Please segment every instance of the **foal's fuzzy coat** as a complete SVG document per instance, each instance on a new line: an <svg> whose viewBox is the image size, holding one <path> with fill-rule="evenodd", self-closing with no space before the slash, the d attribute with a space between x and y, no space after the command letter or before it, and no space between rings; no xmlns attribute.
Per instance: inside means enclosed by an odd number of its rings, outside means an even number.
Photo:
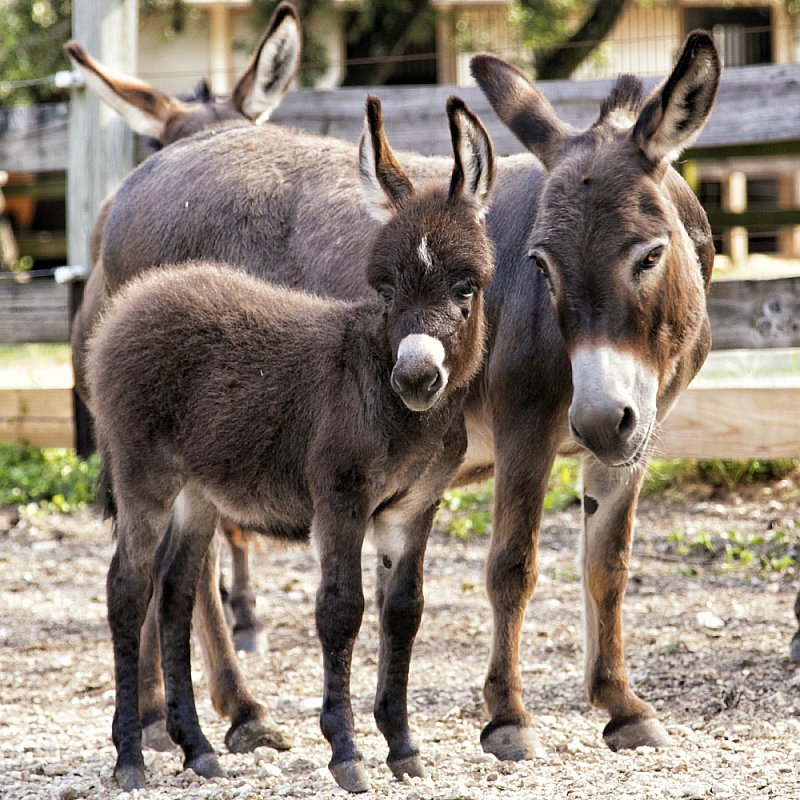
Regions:
<svg viewBox="0 0 800 800"><path fill-rule="evenodd" d="M116 506L117 547L108 576L109 619L114 643L117 695L113 734L118 753L115 775L124 789L144 785L137 697L137 666L141 623L150 593L153 562L167 697L169 734L183 747L187 766L204 775L221 774L215 754L199 727L191 691L189 633L195 584L220 513L251 529L287 539L311 538L322 567L315 620L323 649L325 680L321 727L332 748L331 770L339 784L350 791L364 791L370 786L355 741L349 695L350 660L363 609L359 554L368 525L374 529L378 551L378 603L381 613L381 642L375 718L389 745L389 764L396 776L425 772L408 728L406 698L408 664L422 609L422 559L438 496L456 472L467 444L461 402L484 354L483 291L493 272L493 251L482 220L495 174L491 143L479 120L455 97L447 103L456 160L449 189L417 193L397 163L383 134L379 102L368 101L367 127L360 146L360 169L376 213L388 220L378 232L367 264L367 279L383 300L343 303L277 287L223 266L197 264L167 269L134 282L113 303L90 345L89 376L99 444Z"/></svg>

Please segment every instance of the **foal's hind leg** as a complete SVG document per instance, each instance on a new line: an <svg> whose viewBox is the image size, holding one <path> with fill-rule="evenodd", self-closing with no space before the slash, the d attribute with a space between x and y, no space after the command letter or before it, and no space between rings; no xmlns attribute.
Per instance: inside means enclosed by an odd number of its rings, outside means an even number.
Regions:
<svg viewBox="0 0 800 800"><path fill-rule="evenodd" d="M266 709L256 701L249 691L235 654L226 624L217 586L219 540L215 537L204 559L198 583L194 618L202 649L213 706L219 714L231 720L231 726L225 737L226 746L233 753L250 752L261 746L266 746L279 750L287 750L291 745L277 728Z"/></svg>
<svg viewBox="0 0 800 800"><path fill-rule="evenodd" d="M233 575L230 596L230 604L235 620L233 628L234 645L237 651L267 653L266 629L263 623L255 613L255 595L250 585L249 572L249 542L242 530L228 520L223 518L220 524L231 549Z"/></svg>
<svg viewBox="0 0 800 800"><path fill-rule="evenodd" d="M378 554L377 572L378 576L377 601L381 625L378 680L374 711L377 726L389 744L388 765L397 779L406 774L412 777L424 777L426 772L419 754L419 749L409 730L407 707L408 676L413 644L423 613L423 563L425 548L436 507L431 507L421 514L410 514L410 519L404 519L398 511L385 512L375 522L375 541Z"/></svg>
<svg viewBox="0 0 800 800"><path fill-rule="evenodd" d="M634 475L626 470L610 470L588 456L584 460L583 531L583 573L586 637L585 678L591 704L608 710L612 718L603 731L605 742L612 750L631 749L644 745L655 747L668 746L672 741L651 706L638 698L629 685L622 644L622 600L626 588L636 500L644 471Z"/></svg>
<svg viewBox="0 0 800 800"><path fill-rule="evenodd" d="M125 498L118 497L118 514L116 525L117 547L110 566L107 581L108 618L113 642L116 692L115 710L112 728L112 738L117 751L117 760L114 771L115 778L124 792L145 786L145 777L141 746L142 730L138 707L139 689L139 652L141 631L152 589L150 568L152 553L158 540L159 525L142 514L132 514L126 509Z"/></svg>
<svg viewBox="0 0 800 800"><path fill-rule="evenodd" d="M184 751L184 766L205 778L224 775L213 749L200 728L194 698L191 677L190 644L191 621L197 583L206 552L214 534L218 513L196 488L185 486L174 503L169 535L163 541L156 554L156 594L161 650L166 692L168 734Z"/></svg>
<svg viewBox="0 0 800 800"><path fill-rule="evenodd" d="M155 603L151 597L141 634L139 664L139 712L143 727L142 742L144 746L157 751L173 750L176 746L167 733L164 690L157 622L157 613Z"/></svg>

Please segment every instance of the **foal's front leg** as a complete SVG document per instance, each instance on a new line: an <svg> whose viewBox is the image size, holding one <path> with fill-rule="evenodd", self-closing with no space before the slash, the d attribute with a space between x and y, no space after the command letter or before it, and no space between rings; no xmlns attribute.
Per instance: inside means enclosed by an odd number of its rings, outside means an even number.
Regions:
<svg viewBox="0 0 800 800"><path fill-rule="evenodd" d="M594 706L606 709L612 716L603 733L604 739L611 750L632 749L644 745L655 747L668 746L672 741L651 706L638 698L629 685L623 650L622 615L622 601L626 587L636 502L644 473L643 469L635 473L625 469L609 469L588 455L584 458L583 529L582 556L586 636L585 678L590 701Z"/></svg>
<svg viewBox="0 0 800 800"><path fill-rule="evenodd" d="M397 779L401 779L405 773L411 777L424 777L426 772L408 725L407 700L408 675L413 644L423 613L423 558L435 511L435 505L420 513L410 513L405 520L400 511L386 511L375 520L375 540L377 551L377 604L380 616L379 674L374 710L377 725L389 744L388 765Z"/></svg>
<svg viewBox="0 0 800 800"><path fill-rule="evenodd" d="M323 734L330 744L332 752L329 768L337 783L348 792L366 792L370 785L361 754L356 746L353 715L350 696L350 678L353 646L361 624L364 606L360 560L366 521L357 515L320 512L319 506L312 525L311 538L321 565L321 580L317 591L315 617L317 630L323 652L324 684L320 725Z"/></svg>

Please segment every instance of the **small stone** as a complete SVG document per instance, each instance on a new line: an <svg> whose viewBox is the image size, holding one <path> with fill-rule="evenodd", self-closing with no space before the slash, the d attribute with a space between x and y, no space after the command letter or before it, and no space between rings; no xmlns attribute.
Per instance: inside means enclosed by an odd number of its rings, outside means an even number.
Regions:
<svg viewBox="0 0 800 800"><path fill-rule="evenodd" d="M283 776L283 771L279 767L272 763L264 762L259 765L259 774L263 776L275 778L279 778Z"/></svg>
<svg viewBox="0 0 800 800"><path fill-rule="evenodd" d="M253 752L255 764L269 763L273 763L277 756L277 751L265 746L256 748Z"/></svg>
<svg viewBox="0 0 800 800"><path fill-rule="evenodd" d="M695 798L703 798L707 795L707 790L705 786L698 782L690 782L681 787L680 796L691 800Z"/></svg>
<svg viewBox="0 0 800 800"><path fill-rule="evenodd" d="M286 771L293 774L310 773L316 770L318 765L314 762L306 758L299 757L290 761L285 767Z"/></svg>
<svg viewBox="0 0 800 800"><path fill-rule="evenodd" d="M711 611L705 610L697 613L696 618L698 626L711 630L717 630L721 629L725 626L725 622L718 616Z"/></svg>

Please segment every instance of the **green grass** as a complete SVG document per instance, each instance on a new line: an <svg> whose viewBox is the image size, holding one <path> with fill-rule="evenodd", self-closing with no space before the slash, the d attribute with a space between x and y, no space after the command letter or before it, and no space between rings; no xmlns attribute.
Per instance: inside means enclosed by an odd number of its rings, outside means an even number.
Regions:
<svg viewBox="0 0 800 800"><path fill-rule="evenodd" d="M93 492L98 466L98 460L96 455L85 461L79 460L72 449L41 449L28 446L21 447L0 443L0 505L13 505L22 507L23 511L32 514L38 511L72 513L84 507L93 501Z"/></svg>
<svg viewBox="0 0 800 800"><path fill-rule="evenodd" d="M0 366L5 368L18 367L25 369L41 366L55 365L59 366L71 363L70 348L68 344L25 344L21 345L0 345Z"/></svg>

